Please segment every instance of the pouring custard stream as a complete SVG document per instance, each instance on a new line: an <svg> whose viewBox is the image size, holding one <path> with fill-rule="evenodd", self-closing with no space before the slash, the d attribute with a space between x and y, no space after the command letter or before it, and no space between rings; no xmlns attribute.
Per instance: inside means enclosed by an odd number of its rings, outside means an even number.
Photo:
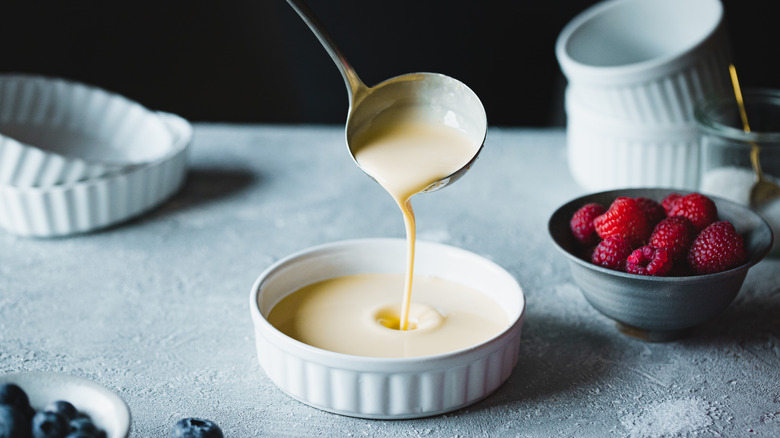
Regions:
<svg viewBox="0 0 780 438"><path fill-rule="evenodd" d="M408 357L450 351L475 345L496 335L506 326L505 315L501 308L486 295L440 278L414 277L415 241L415 221L410 198L417 193L437 190L457 180L469 167L480 151L487 129L486 115L480 99L461 82L439 73L411 73L391 78L371 87L364 84L326 31L302 0L287 0L321 42L342 74L347 88L350 104L346 127L347 146L360 168L379 183L393 198L403 213L407 237L407 270L396 277L377 274L349 275L307 285L285 297L272 308L268 316L269 322L285 334L305 344L341 353L385 357ZM399 315L396 302L388 306L386 301L399 277L403 282L397 289L404 292ZM413 279L417 284L419 303L411 303Z"/></svg>
<svg viewBox="0 0 780 438"><path fill-rule="evenodd" d="M398 358L440 354L475 346L497 335L508 326L507 315L500 305L480 290L442 278L428 275L414 275L415 251L415 219L410 200L415 194L427 191L469 165L479 151L484 136L461 130L456 117L446 117L452 112L438 108L432 109L426 103L396 106L382 111L355 131L350 143L353 155L359 166L390 194L403 213L406 231L406 272L389 274L368 273L339 276L306 285L276 303L268 315L269 323L290 337L306 344L334 352L361 356ZM416 298L412 303L412 287Z"/></svg>
<svg viewBox="0 0 780 438"><path fill-rule="evenodd" d="M432 184L450 175L467 164L478 152L481 144L473 142L464 132L447 124L427 120L424 108L410 105L383 111L369 125L355 135L353 149L356 160L364 171L377 181L392 197L403 213L407 239L407 264L402 305L397 330L409 330L409 313L411 302L416 233L415 218L411 203L412 196L423 191Z"/></svg>

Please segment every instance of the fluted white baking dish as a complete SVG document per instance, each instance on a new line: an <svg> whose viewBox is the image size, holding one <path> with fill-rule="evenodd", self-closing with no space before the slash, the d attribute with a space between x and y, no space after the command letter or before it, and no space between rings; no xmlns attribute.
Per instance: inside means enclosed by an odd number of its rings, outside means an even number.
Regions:
<svg viewBox="0 0 780 438"><path fill-rule="evenodd" d="M44 237L64 236L103 228L135 217L158 205L176 192L181 186L185 178L187 169L187 151L192 139L192 126L181 117L166 113L154 113L168 133L170 144L164 146L167 153L153 161L128 167L118 172L76 182L47 187L17 187L9 185L0 185L0 227L12 233L25 236Z"/></svg>
<svg viewBox="0 0 780 438"><path fill-rule="evenodd" d="M313 347L288 337L270 324L266 318L273 306L286 296L307 284L334 277L363 273L385 273L404 272L406 242L402 239L358 239L331 243L303 250L282 259L264 271L253 285L250 296L250 311L254 326L258 359L267 376L280 388L291 396L314 407L343 415L380 419L405 419L441 414L470 405L486 397L500 386L510 375L517 362L521 331L525 315L525 299L521 288L512 275L491 261L465 250L445 245L418 241L415 271L416 275L433 275L471 287L493 299L506 311L510 324L502 333L487 341L472 347L444 354L407 358L387 358L365 357L336 353Z"/></svg>
<svg viewBox="0 0 780 438"><path fill-rule="evenodd" d="M59 78L25 74L0 74L0 183L20 187L46 187L86 180L159 160L170 153L174 135L158 115L138 103L119 95L94 86Z"/></svg>

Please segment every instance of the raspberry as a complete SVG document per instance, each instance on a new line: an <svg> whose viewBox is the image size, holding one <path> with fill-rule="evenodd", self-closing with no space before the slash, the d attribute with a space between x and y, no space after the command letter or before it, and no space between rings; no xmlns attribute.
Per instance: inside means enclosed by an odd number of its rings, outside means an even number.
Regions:
<svg viewBox="0 0 780 438"><path fill-rule="evenodd" d="M714 202L704 195L697 193L692 193L682 197L674 202L669 212L668 216L686 216L692 223L698 233L710 224L718 220L717 208Z"/></svg>
<svg viewBox="0 0 780 438"><path fill-rule="evenodd" d="M619 236L628 240L632 244L637 244L642 242L649 237L651 230L644 213L633 198L627 197L619 197L612 203L607 211L594 219L594 226L599 237L603 239L612 236Z"/></svg>
<svg viewBox="0 0 780 438"><path fill-rule="evenodd" d="M650 227L653 227L667 216L666 212L662 205L651 199L643 197L634 198L640 208L644 212Z"/></svg>
<svg viewBox="0 0 780 438"><path fill-rule="evenodd" d="M593 220L598 216L604 213L607 210L602 205L595 203L589 203L580 208L572 217L570 221L570 229L577 240L584 245L592 245L599 241L593 224Z"/></svg>
<svg viewBox="0 0 780 438"><path fill-rule="evenodd" d="M674 261L680 260L685 258L696 235L694 227L690 220L683 216L673 216L663 220L656 225L648 241L649 245L655 248L665 248L669 254L670 258Z"/></svg>
<svg viewBox="0 0 780 438"><path fill-rule="evenodd" d="M626 239L619 236L609 236L597 245L593 252L591 261L595 264L610 269L618 271L624 271L625 267L626 259L632 250L630 242Z"/></svg>
<svg viewBox="0 0 780 438"><path fill-rule="evenodd" d="M743 263L747 257L742 236L738 234L731 223L727 221L719 221L709 225L696 237L687 256L688 263L694 274L704 274L720 272L736 267Z"/></svg>
<svg viewBox="0 0 780 438"><path fill-rule="evenodd" d="M654 248L651 246L647 245L633 251L627 258L625 268L626 272L634 274L650 276L665 276L670 272L673 266L672 259L665 248Z"/></svg>
<svg viewBox="0 0 780 438"><path fill-rule="evenodd" d="M671 193L662 200L661 204L665 211L668 216L674 204L683 196L677 193Z"/></svg>

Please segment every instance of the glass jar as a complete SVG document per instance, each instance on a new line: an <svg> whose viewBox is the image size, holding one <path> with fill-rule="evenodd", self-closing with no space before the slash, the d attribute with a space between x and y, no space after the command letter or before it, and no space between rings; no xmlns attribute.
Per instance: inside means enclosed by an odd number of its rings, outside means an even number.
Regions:
<svg viewBox="0 0 780 438"><path fill-rule="evenodd" d="M758 154L760 165L766 179L780 184L780 90L763 89L745 90L743 96L750 132L744 130L737 102L733 94L728 96L715 96L700 102L694 110L694 116L700 132L700 162L699 189L701 193L713 195L745 205L749 204L749 193L757 177L751 161L751 151L755 145L760 148ZM769 224L775 237L773 253L777 254L780 246L780 198L754 208Z"/></svg>

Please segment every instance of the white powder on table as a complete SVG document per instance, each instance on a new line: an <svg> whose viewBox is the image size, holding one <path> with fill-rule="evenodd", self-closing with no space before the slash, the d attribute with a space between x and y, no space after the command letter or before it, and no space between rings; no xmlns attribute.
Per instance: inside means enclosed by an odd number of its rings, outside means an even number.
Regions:
<svg viewBox="0 0 780 438"><path fill-rule="evenodd" d="M702 193L716 196L744 205L749 205L749 193L756 177L751 169L732 167L722 167L707 171L703 176L700 189ZM755 209L768 223L775 237L773 249L780 248L780 199L776 199ZM780 180L767 175L764 175L771 181L780 184Z"/></svg>
<svg viewBox="0 0 780 438"><path fill-rule="evenodd" d="M651 403L639 413L630 413L620 419L621 424L627 429L631 438L658 438L683 435L692 433L707 427L713 423L713 419L709 416L710 406L707 402L699 398L684 398Z"/></svg>

